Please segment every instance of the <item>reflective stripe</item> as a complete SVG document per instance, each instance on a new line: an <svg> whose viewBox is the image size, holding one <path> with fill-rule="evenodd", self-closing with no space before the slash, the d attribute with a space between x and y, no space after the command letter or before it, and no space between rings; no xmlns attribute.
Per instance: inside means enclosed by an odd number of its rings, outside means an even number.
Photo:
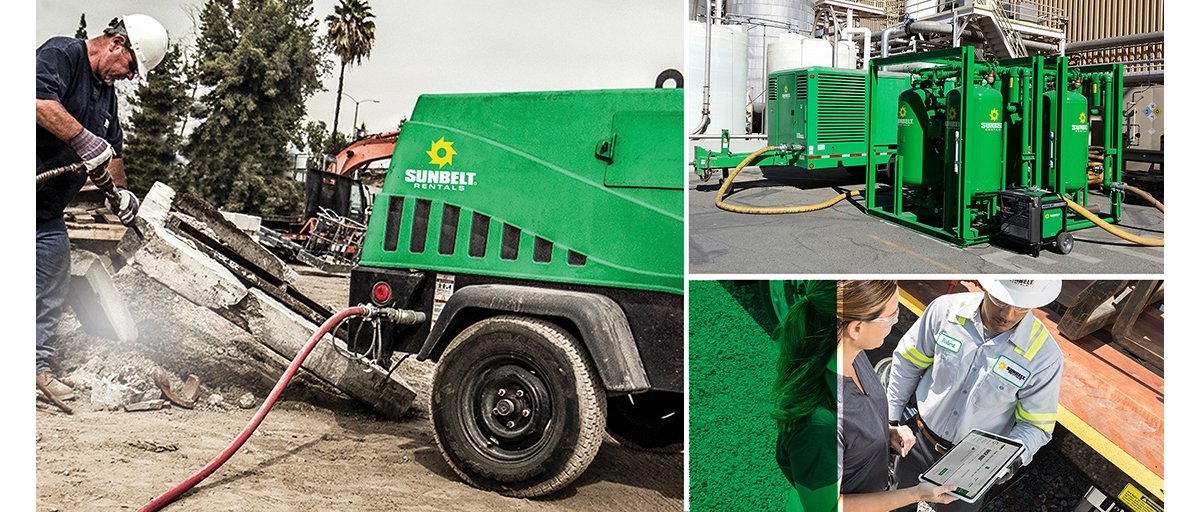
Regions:
<svg viewBox="0 0 1200 512"><path fill-rule="evenodd" d="M1039 413L1041 414L1030 413L1024 410L1020 402L1018 402L1017 407L1014 414L1017 420L1031 424L1047 432L1052 433L1056 422L1057 411L1053 413Z"/></svg>
<svg viewBox="0 0 1200 512"><path fill-rule="evenodd" d="M956 319L957 323L961 326L965 326L965 324L968 320L968 318L960 316L959 315Z"/></svg>
<svg viewBox="0 0 1200 512"><path fill-rule="evenodd" d="M914 346L904 353L903 357L911 362L919 368L924 369L930 366L933 362L933 358L926 356L917 350L918 349Z"/></svg>
<svg viewBox="0 0 1200 512"><path fill-rule="evenodd" d="M1041 322L1035 322L1035 326L1031 335L1034 339L1030 346L1030 349L1024 355L1027 360L1032 360L1033 358L1050 336L1050 332L1042 326Z"/></svg>

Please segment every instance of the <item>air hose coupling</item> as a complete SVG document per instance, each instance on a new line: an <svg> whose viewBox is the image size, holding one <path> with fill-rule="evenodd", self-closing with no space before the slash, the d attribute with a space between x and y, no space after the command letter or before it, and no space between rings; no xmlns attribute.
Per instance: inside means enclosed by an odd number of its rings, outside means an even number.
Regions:
<svg viewBox="0 0 1200 512"><path fill-rule="evenodd" d="M368 304L363 306L365 313L364 315L365 319L378 319L402 325L411 325L425 322L427 319L426 313L412 310L381 307Z"/></svg>
<svg viewBox="0 0 1200 512"><path fill-rule="evenodd" d="M776 150L784 154L788 153L797 152L797 153L801 152L805 149L805 145L801 143L794 143L790 144L781 144L776 146Z"/></svg>
<svg viewBox="0 0 1200 512"><path fill-rule="evenodd" d="M1114 191L1119 192L1125 192L1126 183L1122 182L1112 182L1111 187Z"/></svg>

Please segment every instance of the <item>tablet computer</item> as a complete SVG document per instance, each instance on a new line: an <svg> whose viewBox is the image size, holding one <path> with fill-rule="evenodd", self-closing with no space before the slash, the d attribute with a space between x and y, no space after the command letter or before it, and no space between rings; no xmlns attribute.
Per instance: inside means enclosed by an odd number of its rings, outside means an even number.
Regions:
<svg viewBox="0 0 1200 512"><path fill-rule="evenodd" d="M1004 469L1026 450L1022 442L978 429L972 429L968 435L945 454L931 467L921 475L919 479L938 485L952 484L958 487L954 492L962 501L973 503L986 493L989 488L997 481Z"/></svg>

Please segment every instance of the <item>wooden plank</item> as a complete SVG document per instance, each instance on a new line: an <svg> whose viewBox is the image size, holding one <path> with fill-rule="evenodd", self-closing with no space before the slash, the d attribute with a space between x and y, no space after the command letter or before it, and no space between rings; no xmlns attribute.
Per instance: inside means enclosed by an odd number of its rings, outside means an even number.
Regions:
<svg viewBox="0 0 1200 512"><path fill-rule="evenodd" d="M1058 314L1036 309L1034 315L1040 319L1055 338L1064 356L1064 372L1060 391L1059 404L1068 410L1118 448L1161 478L1164 474L1164 434L1165 418L1164 379L1092 336L1074 341L1068 340L1058 332Z"/></svg>
<svg viewBox="0 0 1200 512"><path fill-rule="evenodd" d="M120 241L128 228L119 224L114 225L106 224L82 224L75 222L68 222L67 226L69 239L78 240L115 241Z"/></svg>

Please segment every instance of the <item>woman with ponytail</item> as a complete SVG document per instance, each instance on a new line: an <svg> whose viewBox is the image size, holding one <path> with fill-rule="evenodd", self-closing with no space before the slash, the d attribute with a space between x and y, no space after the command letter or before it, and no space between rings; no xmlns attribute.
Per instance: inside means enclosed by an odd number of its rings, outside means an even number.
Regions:
<svg viewBox="0 0 1200 512"><path fill-rule="evenodd" d="M771 415L779 427L776 460L793 489L787 509L820 512L842 509L855 512L887 511L920 501L946 503L955 500L952 484L940 487L927 483L904 489L888 490L888 470L889 446L904 457L916 440L907 426L889 427L885 391L876 377L865 351L880 347L897 320L899 312L897 281L807 281L803 298L794 304L776 332L780 353L773 390L776 401Z"/></svg>

